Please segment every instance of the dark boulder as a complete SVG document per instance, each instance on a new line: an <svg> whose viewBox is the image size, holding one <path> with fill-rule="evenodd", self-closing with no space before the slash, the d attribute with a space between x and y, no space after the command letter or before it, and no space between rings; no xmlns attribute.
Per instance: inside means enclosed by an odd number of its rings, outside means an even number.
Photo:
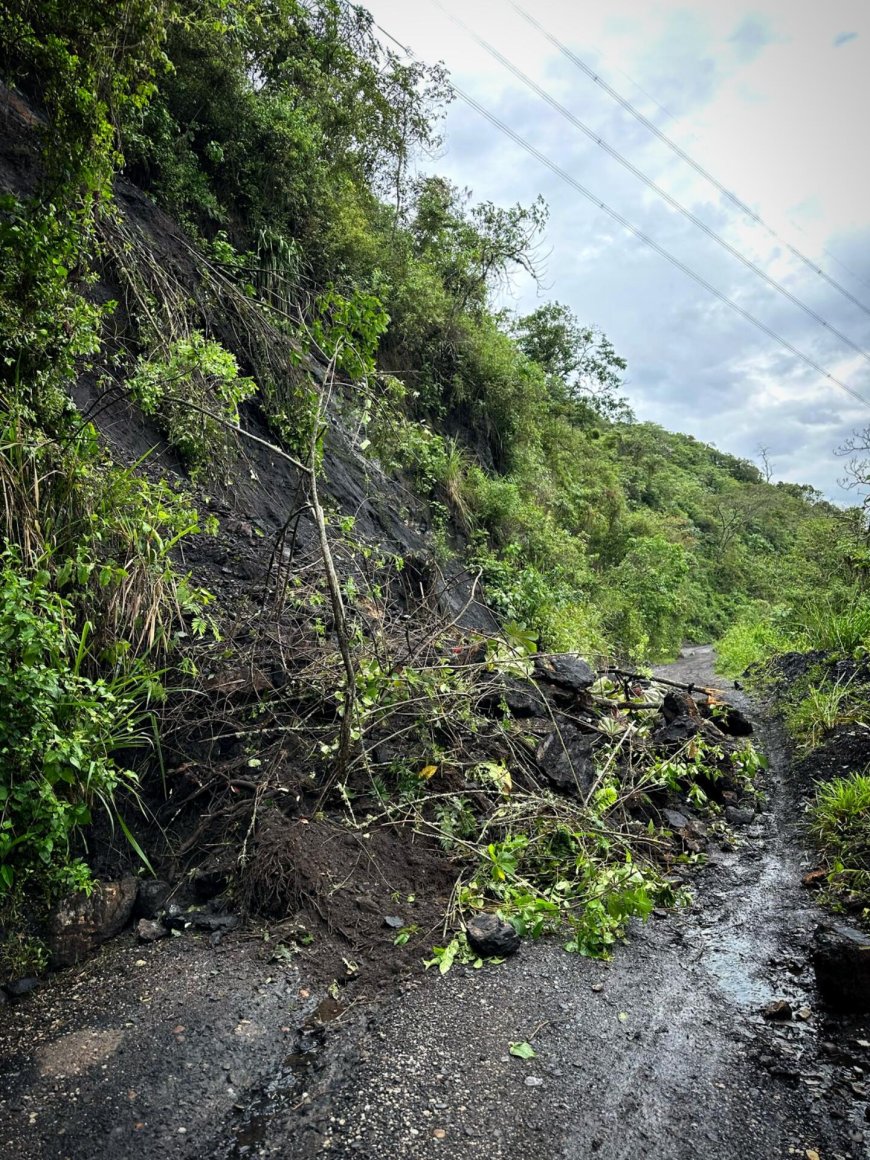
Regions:
<svg viewBox="0 0 870 1160"><path fill-rule="evenodd" d="M591 787L596 775L592 752L597 740L596 736L583 733L574 726L566 724L551 732L541 743L536 754L536 761L544 776L557 788L587 793Z"/></svg>
<svg viewBox="0 0 870 1160"><path fill-rule="evenodd" d="M566 653L549 656L540 656L535 658L535 669L539 677L576 694L585 693L594 683L597 678L592 668L578 655Z"/></svg>
<svg viewBox="0 0 870 1160"><path fill-rule="evenodd" d="M722 731L730 736L739 737L749 736L753 734L754 728L751 722L741 710L732 706L726 706L724 712L715 715L715 722Z"/></svg>
<svg viewBox="0 0 870 1160"><path fill-rule="evenodd" d="M670 690L665 695L662 704L661 710L666 722L670 724L679 718L686 717L696 719L700 716L698 707L695 701L687 692L680 690Z"/></svg>
<svg viewBox="0 0 870 1160"><path fill-rule="evenodd" d="M36 977L26 977L7 983L3 989L0 989L0 993L7 995L13 998L19 998L30 993L40 985L40 980Z"/></svg>
<svg viewBox="0 0 870 1160"><path fill-rule="evenodd" d="M687 715L677 717L657 730L652 737L652 741L656 746L667 749L679 747L694 737L700 735L706 740L714 744L719 744L724 740L724 736L718 728L710 721Z"/></svg>
<svg viewBox="0 0 870 1160"><path fill-rule="evenodd" d="M702 689L691 695L687 692L677 690L667 692L662 704L662 712L667 724L686 716L694 718L701 716L712 723L723 733L733 737L751 736L754 731L752 723L741 709L720 700L712 693Z"/></svg>
<svg viewBox="0 0 870 1160"><path fill-rule="evenodd" d="M468 942L473 951L482 957L505 957L516 952L520 945L520 938L513 926L492 913L484 913L476 916L467 924L466 931Z"/></svg>
<svg viewBox="0 0 870 1160"><path fill-rule="evenodd" d="M515 718L525 718L539 716L547 712L547 700L538 688L531 682L508 676L504 676L493 682L483 691L479 703L482 710L488 713L503 712L505 707Z"/></svg>
<svg viewBox="0 0 870 1160"><path fill-rule="evenodd" d="M139 880L131 876L118 881L96 884L90 895L78 894L64 900L55 907L49 919L46 941L50 952L51 965L55 967L69 966L83 960L103 942L120 932L130 919L139 889Z"/></svg>
<svg viewBox="0 0 870 1160"><path fill-rule="evenodd" d="M140 918L136 926L136 932L141 942L156 942L163 938L168 936L170 932L162 922L156 920Z"/></svg>
<svg viewBox="0 0 870 1160"><path fill-rule="evenodd" d="M164 919L165 925L174 930L183 930L193 928L210 932L225 932L235 929L241 921L237 915L225 913L217 913L206 910L193 910L181 911L171 906Z"/></svg>
<svg viewBox="0 0 870 1160"><path fill-rule="evenodd" d="M751 807L745 807L728 805L725 809L725 816L728 823L734 826L747 826L751 824L755 817L755 810Z"/></svg>
<svg viewBox="0 0 870 1160"><path fill-rule="evenodd" d="M673 809L663 809L662 814L663 820L667 827L673 830L680 831L688 827L689 821L687 817L678 811Z"/></svg>
<svg viewBox="0 0 870 1160"><path fill-rule="evenodd" d="M652 740L657 746L680 746L701 732L701 721L697 718L684 715L675 718L657 730L653 735Z"/></svg>
<svg viewBox="0 0 870 1160"><path fill-rule="evenodd" d="M679 838L683 849L688 852L697 853L702 851L706 848L708 841L708 830L705 824L697 819L691 818L674 809L667 808L662 810L662 822Z"/></svg>
<svg viewBox="0 0 870 1160"><path fill-rule="evenodd" d="M829 1007L842 1012L857 1013L870 1012L870 934L840 923L828 923L817 931L813 951L813 963L819 992Z"/></svg>
<svg viewBox="0 0 870 1160"><path fill-rule="evenodd" d="M171 884L159 879L145 879L140 882L138 895L135 904L133 913L135 917L147 919L155 919L166 905L171 891Z"/></svg>

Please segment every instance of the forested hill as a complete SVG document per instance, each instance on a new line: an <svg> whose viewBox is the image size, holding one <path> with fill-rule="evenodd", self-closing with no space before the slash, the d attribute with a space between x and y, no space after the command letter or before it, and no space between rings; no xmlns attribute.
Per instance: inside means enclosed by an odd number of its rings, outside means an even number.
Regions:
<svg viewBox="0 0 870 1160"><path fill-rule="evenodd" d="M121 7L91 0L7 4L0 35L4 117L0 126L0 395L3 524L0 708L3 753L14 753L0 829L0 876L10 908L34 864L57 868L55 889L83 882L84 868L67 860L70 838L91 821L90 803L111 798L124 779L111 756L141 737L142 708L215 666L195 654L242 614L220 585L262 539L265 564L280 566L281 610L296 601L316 637L304 647L332 649L328 703L368 696L368 674L382 669L383 594L409 582L408 538L390 543L385 528L414 527L417 573L465 576L512 635L543 648L646 661L673 654L683 639L710 640L748 609L755 621L789 615L822 584L830 599L850 599L863 564L859 519L827 505L811 487L767 483L755 465L633 418L622 388L627 366L600 329L555 301L521 318L497 309L498 293L518 267L534 274L547 219L545 205L483 204L417 164L433 151L451 88L442 68L408 64L376 41L366 11L334 0L130 0ZM355 534L354 519L376 500L385 514L377 546ZM294 555L300 544L322 548L326 574ZM355 739L346 714L338 743L343 760ZM244 507L256 487L269 498L255 511Z"/></svg>

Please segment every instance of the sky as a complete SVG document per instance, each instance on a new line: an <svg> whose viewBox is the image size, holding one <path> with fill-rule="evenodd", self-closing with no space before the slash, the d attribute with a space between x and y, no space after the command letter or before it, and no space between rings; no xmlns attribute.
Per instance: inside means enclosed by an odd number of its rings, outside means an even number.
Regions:
<svg viewBox="0 0 870 1160"><path fill-rule="evenodd" d="M708 292L501 132L460 98L449 107L440 152L417 162L420 172L437 171L482 199L506 206L544 196L551 213L539 252L544 268L543 286L517 276L504 304L523 314L550 299L569 305L584 323L598 324L628 363L626 394L638 417L694 436L757 463L765 447L776 479L811 484L839 503L857 498L839 486L845 463L833 453L852 432L870 425L870 211L867 115L870 110L870 4L865 0L698 0L683 4L651 0L517 0L540 24L775 231L754 221L617 103L504 0L364 0L376 22L424 61L443 61L455 83L582 186L817 365L868 401L854 398ZM457 17L601 139L828 324L824 326L763 280L642 182L486 51L449 16ZM839 286L824 280L787 248L799 250Z"/></svg>

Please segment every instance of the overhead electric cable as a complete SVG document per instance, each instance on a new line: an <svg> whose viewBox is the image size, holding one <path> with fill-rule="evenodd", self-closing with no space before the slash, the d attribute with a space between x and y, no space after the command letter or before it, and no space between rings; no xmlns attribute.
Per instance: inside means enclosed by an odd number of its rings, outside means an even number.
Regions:
<svg viewBox="0 0 870 1160"><path fill-rule="evenodd" d="M776 291L780 293L810 317L870 363L870 354L778 281L659 185L539 85L489 42L473 30L459 17L450 12L440 0L431 0L432 4L461 29L507 70L650 189L717 243Z"/></svg>
<svg viewBox="0 0 870 1160"><path fill-rule="evenodd" d="M456 95L521 148L617 222L627 231L647 245L718 299L823 377L865 406L870 407L870 401L761 321L709 282L586 188L578 181L452 81L450 87ZM373 21L374 26L411 59L418 59L412 51L377 22Z"/></svg>
<svg viewBox="0 0 870 1160"><path fill-rule="evenodd" d="M514 0L508 0L512 8L539 32L570 61L614 100L676 154L697 173L710 183L741 212L763 228L795 257L865 313L870 315L870 308L812 260L784 238L756 212L723 184L630 102L604 80L600 75ZM870 285L865 279L847 266L826 248L825 253L852 276L866 285Z"/></svg>

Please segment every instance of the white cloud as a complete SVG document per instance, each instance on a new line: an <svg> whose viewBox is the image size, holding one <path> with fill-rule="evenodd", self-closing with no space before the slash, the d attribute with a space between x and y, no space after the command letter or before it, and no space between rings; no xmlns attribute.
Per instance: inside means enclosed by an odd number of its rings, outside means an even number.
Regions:
<svg viewBox="0 0 870 1160"><path fill-rule="evenodd" d="M754 210L870 307L870 179L863 122L870 99L870 6L861 0L757 0L751 8L707 0L681 4L627 0L579 4L561 0L538 0L533 14ZM831 454L855 426L870 423L870 412L756 330L623 230L459 100L448 114L446 150L433 166L482 198L508 204L543 193L551 207L547 296L570 304L582 318L601 324L630 364L630 396L640 416L692 434L750 458L761 444L774 448L777 473L844 499L836 484L843 464ZM505 70L430 3L370 0L374 18L426 60L443 59L460 85L601 198L798 348L870 399L870 366L672 211ZM738 214L714 189L622 110L512 10L506 0L443 0L449 8L647 174L864 349L870 350L870 317L809 271L765 231ZM514 289L521 309L533 307L537 291L524 279Z"/></svg>

